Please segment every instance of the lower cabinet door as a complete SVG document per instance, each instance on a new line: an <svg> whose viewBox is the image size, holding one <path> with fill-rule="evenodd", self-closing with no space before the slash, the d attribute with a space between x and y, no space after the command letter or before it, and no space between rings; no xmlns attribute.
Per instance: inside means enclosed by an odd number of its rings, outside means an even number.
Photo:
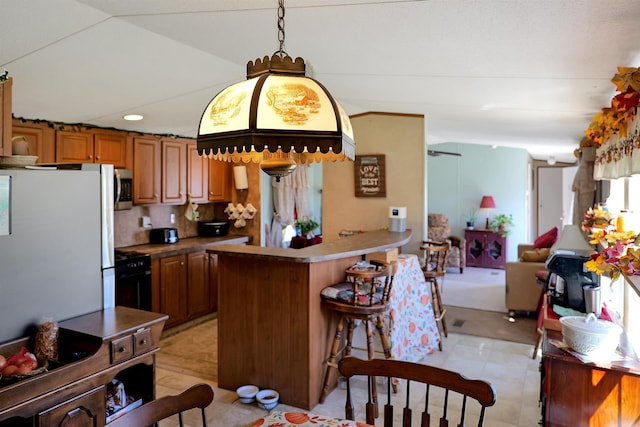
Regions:
<svg viewBox="0 0 640 427"><path fill-rule="evenodd" d="M105 397L105 390L104 386L100 386L76 397L38 414L37 423L37 427L104 427L106 416Z"/></svg>

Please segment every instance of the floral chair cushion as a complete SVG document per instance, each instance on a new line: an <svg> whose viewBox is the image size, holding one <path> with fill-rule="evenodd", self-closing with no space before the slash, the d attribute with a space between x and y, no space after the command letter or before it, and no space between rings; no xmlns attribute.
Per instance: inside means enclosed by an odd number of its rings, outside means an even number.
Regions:
<svg viewBox="0 0 640 427"><path fill-rule="evenodd" d="M326 299L342 302L349 304L353 304L354 297L353 282L342 282L325 288L321 292L321 296ZM358 290L357 301L357 305L362 305L366 306L378 304L382 301L384 286L377 286L373 298L373 303L370 305L370 284L360 284Z"/></svg>
<svg viewBox="0 0 640 427"><path fill-rule="evenodd" d="M250 427L376 427L365 423L337 418L328 417L305 412L289 412L273 411L253 423Z"/></svg>

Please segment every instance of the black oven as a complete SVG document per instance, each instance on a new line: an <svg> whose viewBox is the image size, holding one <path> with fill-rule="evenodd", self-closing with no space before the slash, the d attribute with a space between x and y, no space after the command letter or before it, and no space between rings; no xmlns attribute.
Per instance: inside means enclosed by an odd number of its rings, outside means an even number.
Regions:
<svg viewBox="0 0 640 427"><path fill-rule="evenodd" d="M143 254L136 254L116 252L115 273L115 304L118 305L151 311L151 259L149 255Z"/></svg>

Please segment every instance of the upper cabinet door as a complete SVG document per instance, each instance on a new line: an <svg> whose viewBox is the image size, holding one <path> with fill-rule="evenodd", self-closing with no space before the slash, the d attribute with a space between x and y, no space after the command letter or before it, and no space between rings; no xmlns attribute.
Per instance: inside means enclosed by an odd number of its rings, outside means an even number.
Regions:
<svg viewBox="0 0 640 427"><path fill-rule="evenodd" d="M184 204L186 201L186 181L187 173L186 168L187 164L186 157L186 143L181 140L162 140L162 203L175 204Z"/></svg>
<svg viewBox="0 0 640 427"><path fill-rule="evenodd" d="M208 203L209 159L205 157L201 157L198 153L197 149L197 145L195 141L191 141L187 143L187 194L191 196L193 202L202 203Z"/></svg>
<svg viewBox="0 0 640 427"><path fill-rule="evenodd" d="M208 200L214 202L231 201L232 195L232 164L228 162L217 160L209 160L209 195Z"/></svg>
<svg viewBox="0 0 640 427"><path fill-rule="evenodd" d="M134 204L156 204L161 202L160 196L161 182L161 145L160 140L153 138L134 138L134 143L133 192L133 198Z"/></svg>
<svg viewBox="0 0 640 427"><path fill-rule="evenodd" d="M56 131L56 163L95 163L94 152L93 136L91 133L67 131Z"/></svg>
<svg viewBox="0 0 640 427"><path fill-rule="evenodd" d="M127 136L125 132L96 131L94 134L94 143L95 163L112 164L117 168L126 168L126 150Z"/></svg>
<svg viewBox="0 0 640 427"><path fill-rule="evenodd" d="M28 147L28 155L38 156L37 163L55 163L55 130L46 124L40 123L33 123L29 122L23 123L18 119L13 119L12 133L13 137L20 136L26 139Z"/></svg>

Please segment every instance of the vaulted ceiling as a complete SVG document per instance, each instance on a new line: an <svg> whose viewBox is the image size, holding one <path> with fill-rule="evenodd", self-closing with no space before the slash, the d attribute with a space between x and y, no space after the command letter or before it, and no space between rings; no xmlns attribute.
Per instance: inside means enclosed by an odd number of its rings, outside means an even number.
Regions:
<svg viewBox="0 0 640 427"><path fill-rule="evenodd" d="M350 115L371 111L425 115L427 128L427 143L455 142L526 148L534 158L544 160L553 155L560 161L575 161L573 154L592 118L601 108L609 106L616 89L610 81L618 66L640 66L640 46L637 41L640 6L635 0L289 0L285 2L285 50L291 57L302 56L307 63L307 73L325 85ZM4 0L0 15L0 64L14 79L13 112L18 117L87 124L156 133L196 137L199 119L208 101L227 85L245 79L246 63L278 51L277 0ZM142 122L125 122L121 117L128 112L146 116Z"/></svg>

